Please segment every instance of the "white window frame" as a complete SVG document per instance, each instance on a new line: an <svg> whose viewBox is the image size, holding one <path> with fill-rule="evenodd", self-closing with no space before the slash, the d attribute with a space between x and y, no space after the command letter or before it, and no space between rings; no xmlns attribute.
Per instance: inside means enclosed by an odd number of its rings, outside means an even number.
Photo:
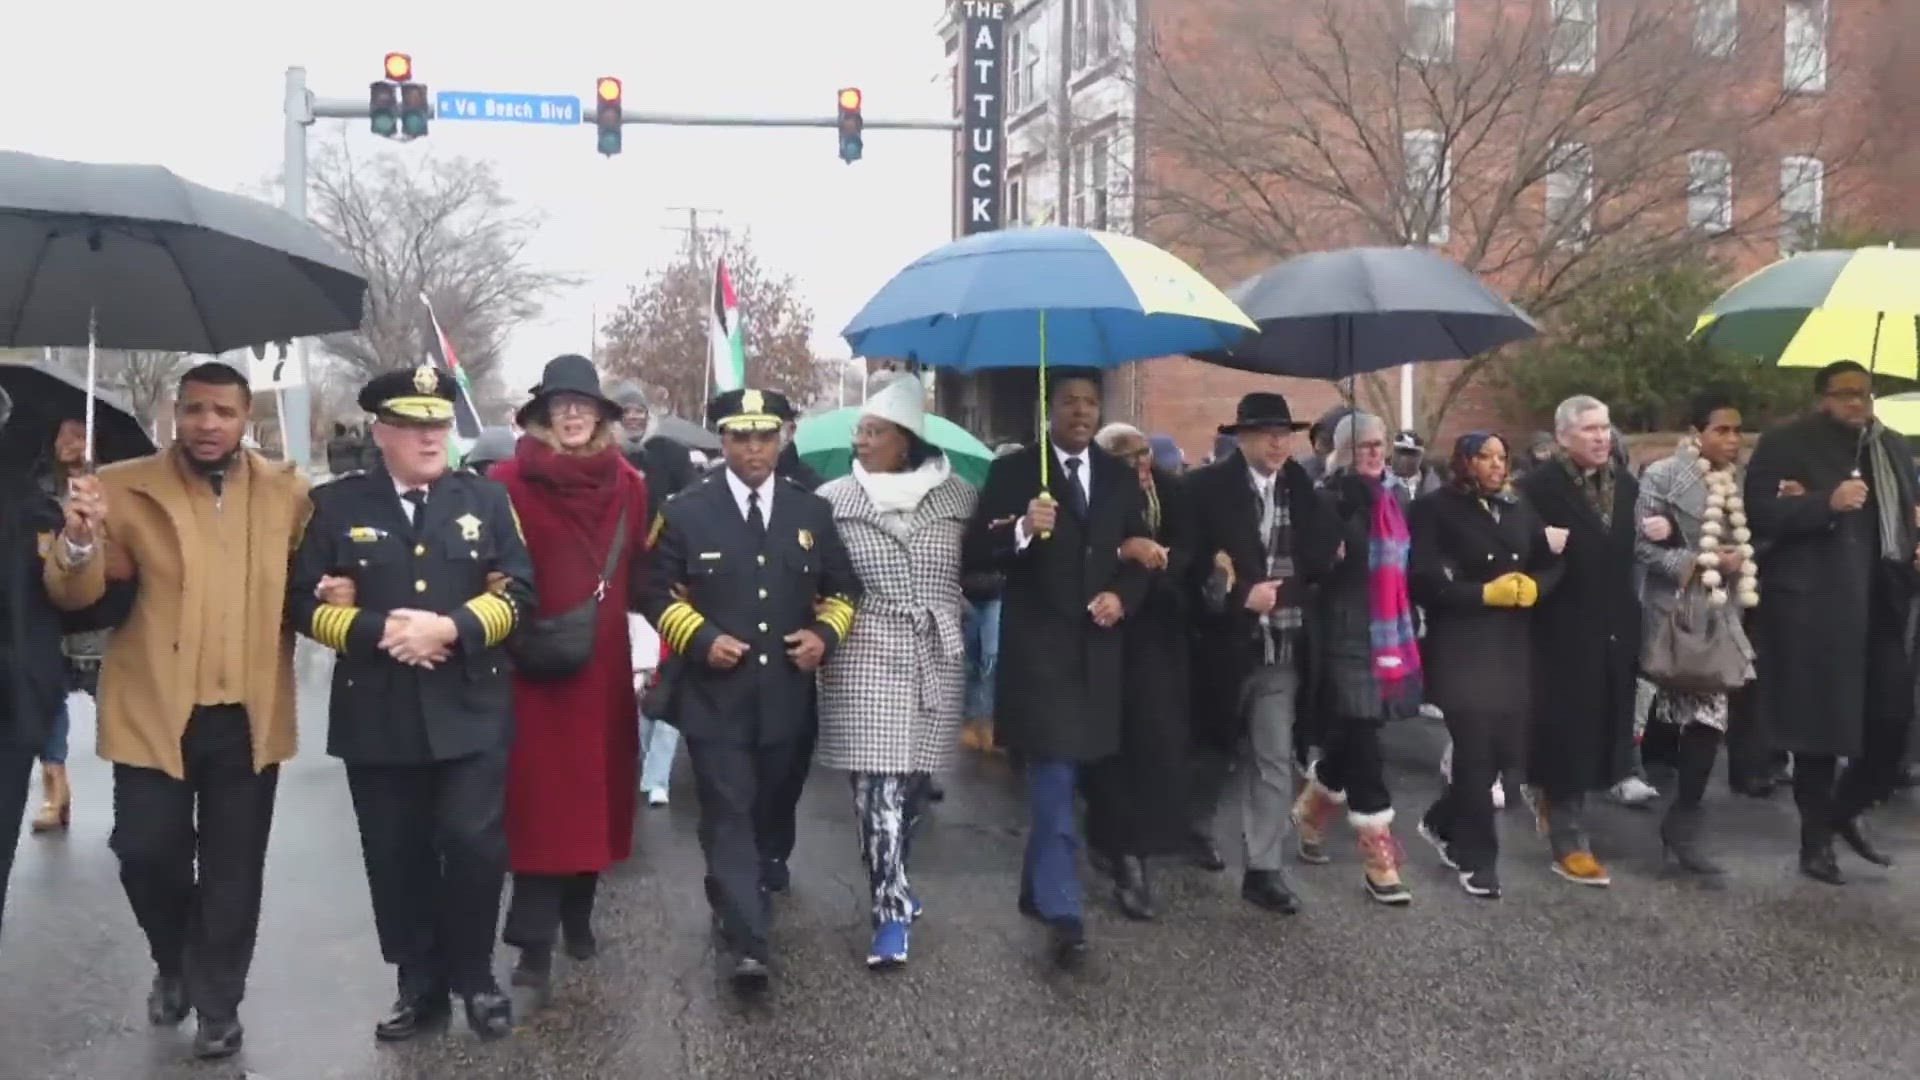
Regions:
<svg viewBox="0 0 1920 1080"><path fill-rule="evenodd" d="M1026 208L1025 201L1026 183L1025 162L1006 170L1003 204L1004 211L1003 216L1005 226L1011 228L1025 224Z"/></svg>
<svg viewBox="0 0 1920 1080"><path fill-rule="evenodd" d="M1406 0L1407 39L1406 54L1412 60L1422 63L1451 63L1455 56L1456 0Z"/></svg>
<svg viewBox="0 0 1920 1080"><path fill-rule="evenodd" d="M1783 30L1783 85L1789 93L1818 93L1826 90L1828 76L1828 6L1825 0L1786 0Z"/></svg>
<svg viewBox="0 0 1920 1080"><path fill-rule="evenodd" d="M1070 191L1069 224L1078 227L1105 231L1110 228L1113 187L1112 155L1114 130L1108 129L1090 134L1074 143L1069 175Z"/></svg>
<svg viewBox="0 0 1920 1080"><path fill-rule="evenodd" d="M1592 235L1594 200L1594 155L1589 145L1578 142L1568 142L1555 147L1544 182L1544 207L1547 231L1558 246L1573 247L1583 245Z"/></svg>
<svg viewBox="0 0 1920 1080"><path fill-rule="evenodd" d="M1722 235L1733 229L1733 171L1730 156L1718 150L1695 150L1688 153L1687 223L1689 227L1710 235Z"/></svg>
<svg viewBox="0 0 1920 1080"><path fill-rule="evenodd" d="M1783 258L1814 247L1824 223L1824 164L1819 158L1803 155L1790 155L1781 160L1780 229L1780 248Z"/></svg>
<svg viewBox="0 0 1920 1080"><path fill-rule="evenodd" d="M1595 71L1599 49L1599 0L1548 0L1550 21L1549 46L1549 62L1553 71L1559 74L1591 74Z"/></svg>
<svg viewBox="0 0 1920 1080"><path fill-rule="evenodd" d="M1442 133L1429 129L1417 129L1404 132L1402 138L1404 173L1403 180L1410 201L1419 205L1408 208L1405 217L1411 227L1423 219L1428 225L1423 243L1438 246L1450 241L1451 162Z"/></svg>
<svg viewBox="0 0 1920 1080"><path fill-rule="evenodd" d="M1718 59L1730 58L1736 54L1739 36L1739 0L1695 0L1696 7L1693 34L1693 51L1696 56Z"/></svg>
<svg viewBox="0 0 1920 1080"><path fill-rule="evenodd" d="M1098 66L1113 56L1117 51L1112 0L1070 0L1069 10L1072 21L1071 36L1070 70L1076 75Z"/></svg>
<svg viewBox="0 0 1920 1080"><path fill-rule="evenodd" d="M1006 54L1008 65L1006 115L1013 116L1024 110L1032 93L1032 73L1026 63L1031 47L1028 37L1029 26L1019 25L1009 32L1006 38Z"/></svg>

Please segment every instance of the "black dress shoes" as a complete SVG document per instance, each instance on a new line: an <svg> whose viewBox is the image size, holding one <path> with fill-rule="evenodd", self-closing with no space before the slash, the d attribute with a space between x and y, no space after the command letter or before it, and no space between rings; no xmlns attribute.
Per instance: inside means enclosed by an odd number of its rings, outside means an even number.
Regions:
<svg viewBox="0 0 1920 1080"><path fill-rule="evenodd" d="M1079 919L1070 917L1049 920L1049 952L1056 965L1063 967L1077 966L1085 957L1089 950L1083 922Z"/></svg>
<svg viewBox="0 0 1920 1080"><path fill-rule="evenodd" d="M1299 909L1298 899L1286 886L1277 872L1249 870L1244 876L1241 891L1243 899L1266 910L1285 915L1295 915Z"/></svg>
<svg viewBox="0 0 1920 1080"><path fill-rule="evenodd" d="M1840 886L1845 884L1845 879L1840 871L1832 844L1833 833L1816 825L1803 825L1802 829L1799 859L1799 869L1806 876L1830 885Z"/></svg>
<svg viewBox="0 0 1920 1080"><path fill-rule="evenodd" d="M1153 921L1157 915L1143 859L1136 856L1124 856L1119 859L1115 869L1115 899L1123 915L1134 921Z"/></svg>
<svg viewBox="0 0 1920 1080"><path fill-rule="evenodd" d="M395 1002L389 1014L375 1024L375 1036L380 1042L395 1042L409 1040L426 1028L444 1023L452 1015L449 997L443 992L435 994L402 994Z"/></svg>
<svg viewBox="0 0 1920 1080"><path fill-rule="evenodd" d="M190 1012L185 984L182 978L161 974L155 976L147 1000L147 1012L150 1023L156 1026L175 1026L184 1021Z"/></svg>
<svg viewBox="0 0 1920 1080"><path fill-rule="evenodd" d="M569 928L563 925L563 947L567 955L575 961L584 962L595 958L598 953L597 937L589 926L583 925Z"/></svg>
<svg viewBox="0 0 1920 1080"><path fill-rule="evenodd" d="M729 977L731 984L736 990L744 992L755 992L767 989L771 982L771 971L767 963L753 956L741 956L736 959Z"/></svg>
<svg viewBox="0 0 1920 1080"><path fill-rule="evenodd" d="M1859 818L1855 816L1840 823L1835 830L1835 835L1865 861L1881 867L1893 867L1893 860L1871 843L1862 830Z"/></svg>
<svg viewBox="0 0 1920 1080"><path fill-rule="evenodd" d="M511 1000L497 988L462 996L464 1011L470 1028L476 1035L485 1040L499 1039L511 1035L513 1028Z"/></svg>
<svg viewBox="0 0 1920 1080"><path fill-rule="evenodd" d="M203 1016L199 1019L193 1043L193 1055L200 1060L216 1060L232 1056L241 1048L244 1035L243 1027L236 1017L212 1020Z"/></svg>
<svg viewBox="0 0 1920 1080"><path fill-rule="evenodd" d="M550 948L523 948L520 953L518 960L510 976L510 985L541 991L547 991L551 985L552 953Z"/></svg>
<svg viewBox="0 0 1920 1080"><path fill-rule="evenodd" d="M792 876L786 860L771 859L762 862L760 883L763 891L776 894L788 892Z"/></svg>
<svg viewBox="0 0 1920 1080"><path fill-rule="evenodd" d="M1188 860L1195 867L1210 872L1219 872L1226 869L1226 862L1212 839L1207 836L1196 834L1188 839Z"/></svg>

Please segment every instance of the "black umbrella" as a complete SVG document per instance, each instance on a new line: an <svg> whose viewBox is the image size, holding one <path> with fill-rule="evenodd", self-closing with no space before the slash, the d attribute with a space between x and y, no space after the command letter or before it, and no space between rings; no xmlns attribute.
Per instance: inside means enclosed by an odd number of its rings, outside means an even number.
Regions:
<svg viewBox="0 0 1920 1080"><path fill-rule="evenodd" d="M1215 365L1268 374L1334 380L1422 361L1464 359L1540 333L1532 319L1457 264L1424 248L1354 248L1301 255L1279 264L1229 291L1229 296L1259 325L1261 333L1230 349L1194 355Z"/></svg>
<svg viewBox="0 0 1920 1080"><path fill-rule="evenodd" d="M12 401L12 416L0 431L0 460L6 469L31 468L50 452L53 438L62 420L83 419L88 395L84 382L59 370L39 364L0 362L0 388ZM112 394L95 395L95 459L100 465L153 453L156 446L139 420Z"/></svg>
<svg viewBox="0 0 1920 1080"><path fill-rule="evenodd" d="M722 447L717 435L684 419L670 415L660 418L654 434L671 440L687 448L716 454Z"/></svg>
<svg viewBox="0 0 1920 1080"><path fill-rule="evenodd" d="M359 328L366 282L349 257L313 226L263 202L197 185L159 166L79 163L0 150L0 346L81 346L218 354L245 346Z"/></svg>

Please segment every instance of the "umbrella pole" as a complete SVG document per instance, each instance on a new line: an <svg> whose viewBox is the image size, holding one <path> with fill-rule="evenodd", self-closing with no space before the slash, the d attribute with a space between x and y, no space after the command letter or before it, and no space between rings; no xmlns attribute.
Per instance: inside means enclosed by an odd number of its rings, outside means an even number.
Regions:
<svg viewBox="0 0 1920 1080"><path fill-rule="evenodd" d="M1052 452L1047 412L1047 352L1046 311L1043 307L1039 313L1039 342L1037 419L1040 468L1040 499L1052 502L1049 479ZM1040 538L1049 540L1051 532L1042 532Z"/></svg>
<svg viewBox="0 0 1920 1080"><path fill-rule="evenodd" d="M1862 475L1860 466L1868 438L1872 435L1875 425L1878 421L1875 412L1876 405L1874 397L1872 379L1877 367L1878 350L1885 313L1877 312L1868 364L1869 380L1869 422L1862 430L1856 444L1856 458L1855 467L1852 472L1852 478L1859 479Z"/></svg>
<svg viewBox="0 0 1920 1080"><path fill-rule="evenodd" d="M97 308L90 308L86 382L85 415L85 464L90 470L95 461L95 399L97 391Z"/></svg>

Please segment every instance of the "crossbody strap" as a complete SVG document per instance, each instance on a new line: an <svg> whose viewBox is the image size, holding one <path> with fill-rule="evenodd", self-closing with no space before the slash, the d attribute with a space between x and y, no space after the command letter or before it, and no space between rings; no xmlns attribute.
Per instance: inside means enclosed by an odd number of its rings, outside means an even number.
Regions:
<svg viewBox="0 0 1920 1080"><path fill-rule="evenodd" d="M616 521L615 533L604 566L594 593L595 601L604 599L607 588L624 552L625 538L626 508L623 504Z"/></svg>

